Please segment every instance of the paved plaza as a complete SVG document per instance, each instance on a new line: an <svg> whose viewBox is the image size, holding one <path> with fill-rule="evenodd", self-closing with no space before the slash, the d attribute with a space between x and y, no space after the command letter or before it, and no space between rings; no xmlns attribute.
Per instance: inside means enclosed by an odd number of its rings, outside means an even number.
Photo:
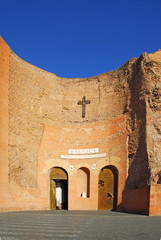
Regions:
<svg viewBox="0 0 161 240"><path fill-rule="evenodd" d="M117 212L105 211L62 211L58 210L56 211L26 211L20 212L0 213L0 240L48 240L46 239L55 240L86 240L90 239L94 240L98 239L117 240L161 240L161 217L150 217L142 215L129 214Z"/></svg>

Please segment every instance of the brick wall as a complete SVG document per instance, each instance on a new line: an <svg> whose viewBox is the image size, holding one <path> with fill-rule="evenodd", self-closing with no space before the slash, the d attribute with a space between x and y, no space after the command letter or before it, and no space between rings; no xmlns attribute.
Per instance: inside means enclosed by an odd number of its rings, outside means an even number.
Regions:
<svg viewBox="0 0 161 240"><path fill-rule="evenodd" d="M150 199L149 214L152 215L161 215L161 184L152 184L150 187Z"/></svg>
<svg viewBox="0 0 161 240"><path fill-rule="evenodd" d="M0 167L2 179L0 184L1 204L1 210L6 209L10 210L21 209L49 209L49 172L55 166L63 167L68 172L69 178L69 209L98 209L98 200L97 196L99 171L105 166L112 165L118 169L118 205L121 210L149 213L149 183L158 181L158 172L160 168L160 104L160 57L157 53L154 60L152 55L144 54L138 59L131 59L119 69L90 78L78 79L68 79L58 77L54 74L46 72L24 61L11 51L4 41L0 38L0 100L1 104L0 133L1 138ZM83 204L84 199L78 199L76 192L77 171L81 166L90 169L91 179L91 199L86 199L86 205ZM60 154L67 154L68 149L82 149L99 147L101 153L106 153L106 157L98 159L86 160L64 160L60 158ZM84 97L92 102L86 106L86 116L82 119L82 106L76 104ZM152 200L155 193L155 198L159 199L160 193L154 190L154 185L151 189L151 214L156 205ZM91 167L92 162L96 164L97 168L95 172ZM75 167L73 172L69 170L71 164Z"/></svg>
<svg viewBox="0 0 161 240"><path fill-rule="evenodd" d="M9 102L8 98L9 78L9 64L10 50L8 46L3 40L0 36L0 176L1 180L0 189L0 206L3 206L3 209L7 209L8 205L7 206L7 201L9 197L8 192L8 135L9 131L8 126L8 119L9 121L8 114L8 102Z"/></svg>

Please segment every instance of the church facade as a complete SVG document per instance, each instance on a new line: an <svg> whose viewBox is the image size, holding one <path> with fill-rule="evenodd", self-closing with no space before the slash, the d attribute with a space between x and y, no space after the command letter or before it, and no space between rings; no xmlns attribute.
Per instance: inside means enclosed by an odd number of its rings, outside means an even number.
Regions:
<svg viewBox="0 0 161 240"><path fill-rule="evenodd" d="M89 78L75 79L60 78L53 74L40 69L24 61L14 54L7 44L0 37L0 158L0 211L60 209L77 210L111 210L140 213L151 215L161 215L161 89L161 50L151 54L144 53L138 58L134 58L130 60L117 70Z"/></svg>

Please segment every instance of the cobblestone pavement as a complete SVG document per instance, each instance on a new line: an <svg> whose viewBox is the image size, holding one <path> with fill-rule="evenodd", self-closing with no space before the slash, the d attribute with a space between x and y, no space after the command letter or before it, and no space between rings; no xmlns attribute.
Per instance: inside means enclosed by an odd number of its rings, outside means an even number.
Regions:
<svg viewBox="0 0 161 240"><path fill-rule="evenodd" d="M151 217L140 215L121 213L117 212L103 211L56 211L28 211L20 212L0 213L0 240L48 240L86 240L90 239L95 240L97 239L100 240L104 239L111 240L161 240L161 217Z"/></svg>

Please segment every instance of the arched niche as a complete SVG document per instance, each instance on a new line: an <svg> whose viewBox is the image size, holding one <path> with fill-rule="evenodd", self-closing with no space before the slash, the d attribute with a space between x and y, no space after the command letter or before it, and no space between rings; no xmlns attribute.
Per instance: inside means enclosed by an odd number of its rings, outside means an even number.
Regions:
<svg viewBox="0 0 161 240"><path fill-rule="evenodd" d="M82 167L78 169L77 174L77 193L79 197L85 198L89 198L90 196L90 173L89 169L85 167Z"/></svg>

